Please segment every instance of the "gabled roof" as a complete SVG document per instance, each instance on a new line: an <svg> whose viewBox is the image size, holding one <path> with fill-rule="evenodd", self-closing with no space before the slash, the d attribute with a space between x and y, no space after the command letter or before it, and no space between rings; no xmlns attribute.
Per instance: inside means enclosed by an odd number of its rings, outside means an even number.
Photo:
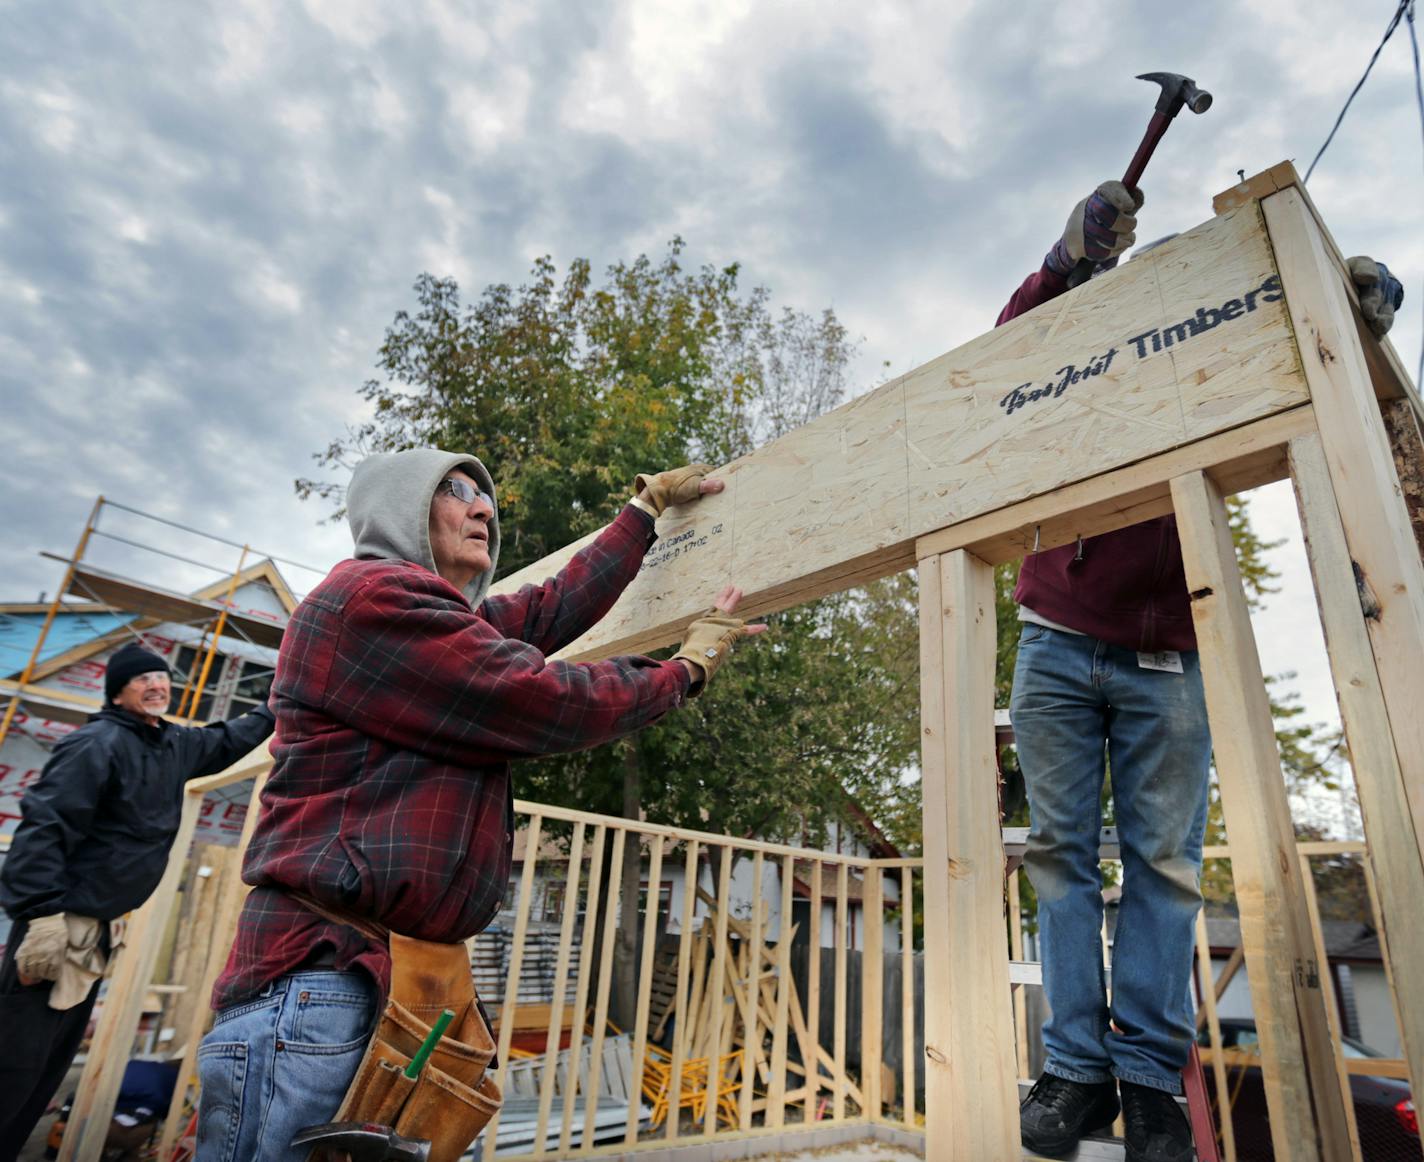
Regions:
<svg viewBox="0 0 1424 1162"><path fill-rule="evenodd" d="M1320 925L1328 958L1331 962L1362 964L1381 964L1383 959L1378 934L1371 925L1355 920L1323 920ZM1207 916L1208 940L1214 954L1228 954L1240 945L1240 922L1235 916Z"/></svg>
<svg viewBox="0 0 1424 1162"><path fill-rule="evenodd" d="M101 588L105 595L139 604L139 612L120 612L116 604L77 602L62 604L47 636L34 681L96 655L136 633L170 619L164 612L176 613L181 605L187 613L203 605L215 616L234 583L230 575L185 595L177 594L90 568L85 570L93 588ZM33 603L0 604L0 674L16 676L23 670L50 606ZM272 590L287 617L280 618L246 614L242 619L249 636L273 648L298 600L272 561L264 559L237 573L236 588L263 583Z"/></svg>

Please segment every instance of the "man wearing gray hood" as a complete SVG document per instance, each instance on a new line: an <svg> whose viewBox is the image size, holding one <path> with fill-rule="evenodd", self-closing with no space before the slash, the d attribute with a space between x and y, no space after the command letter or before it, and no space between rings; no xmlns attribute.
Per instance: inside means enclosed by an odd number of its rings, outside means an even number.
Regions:
<svg viewBox="0 0 1424 1162"><path fill-rule="evenodd" d="M550 661L546 656L581 636L613 606L656 538L654 519L669 504L689 502L723 487L702 464L637 479L635 499L553 579L496 597L487 597L501 542L494 483L477 458L430 449L371 456L356 468L347 497L355 557L338 565L296 610L282 642L271 698L277 721L273 768L242 875L254 888L245 902L229 961L214 990L215 1025L200 1049L199 1160L303 1158L306 1152L288 1145L297 1129L333 1119L356 1075L392 982L392 951L412 944L459 947L494 919L508 880L514 831L509 761L588 748L633 733L701 690L738 636L758 630L730 616L741 594L728 586L709 615L692 624L680 653L665 662L630 655L587 664ZM395 1000L405 972L397 956Z"/></svg>

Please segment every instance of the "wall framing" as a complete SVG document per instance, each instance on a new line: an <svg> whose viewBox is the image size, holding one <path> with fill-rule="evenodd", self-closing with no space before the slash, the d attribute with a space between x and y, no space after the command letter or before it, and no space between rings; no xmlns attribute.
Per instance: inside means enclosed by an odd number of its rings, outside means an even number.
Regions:
<svg viewBox="0 0 1424 1162"><path fill-rule="evenodd" d="M932 362L725 468L727 492L662 519L663 546L602 627L567 651L578 660L669 644L724 579L745 585L750 613L770 611L919 564L925 835L927 1157L964 1162L1021 1158L1016 1102L1017 1054L1010 995L1003 864L994 780L992 564L1168 512L1178 514L1198 630L1239 898L1247 972L1261 1036L1275 1150L1278 1158L1326 1161L1356 1155L1340 1087L1309 909L1244 600L1224 524L1223 495L1279 479L1293 478L1364 817L1367 853L1407 1069L1417 1094L1424 1086L1424 936L1416 916L1424 891L1424 714L1424 570L1399 475L1399 431L1419 432L1420 402L1392 349L1362 329L1339 254L1290 166L1276 166L1217 198L1221 215L1154 252ZM140 955L117 958L111 996L61 1159L95 1157L133 1025L126 998L145 987L149 966ZM597 827L631 827L657 844L686 842L689 868L700 846L732 839L603 819ZM734 841L745 851L846 867L840 858L764 843ZM510 586L553 573L577 545L504 582ZM1380 602L1379 615L1365 616L1356 596L1355 565ZM160 923L172 902L162 886L135 925ZM213 780L244 778L271 761L262 756ZM593 818L525 804L539 818ZM790 1103L783 1087L775 1094L773 1130ZM779 1055L785 1052L784 997L778 1000ZM806 1109L823 1082L807 1079Z"/></svg>

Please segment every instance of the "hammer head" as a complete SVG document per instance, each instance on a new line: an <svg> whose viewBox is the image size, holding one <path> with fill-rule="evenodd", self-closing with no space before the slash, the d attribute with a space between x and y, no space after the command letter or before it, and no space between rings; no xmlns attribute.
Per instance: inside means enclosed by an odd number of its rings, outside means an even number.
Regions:
<svg viewBox="0 0 1424 1162"><path fill-rule="evenodd" d="M319 1148L329 1157L339 1152L347 1155L351 1162L429 1162L430 1141L404 1138L389 1127L378 1123L338 1122L308 1127L299 1131L291 1141L291 1146Z"/></svg>
<svg viewBox="0 0 1424 1162"><path fill-rule="evenodd" d="M1197 87L1192 79L1180 74L1161 72L1141 74L1137 79L1158 83L1162 91L1155 109L1169 118L1175 116L1184 105L1195 114L1201 114L1210 108L1213 99L1210 93Z"/></svg>

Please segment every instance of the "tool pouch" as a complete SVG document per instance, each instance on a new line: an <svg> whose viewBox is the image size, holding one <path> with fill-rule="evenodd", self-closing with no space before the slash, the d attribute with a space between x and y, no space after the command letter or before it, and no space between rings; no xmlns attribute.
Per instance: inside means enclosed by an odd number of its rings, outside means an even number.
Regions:
<svg viewBox="0 0 1424 1162"><path fill-rule="evenodd" d="M404 1137L431 1141L430 1162L456 1162L474 1139L500 1108L500 1094L492 1079L484 1076L476 1088L467 1087L441 1070L426 1066L393 1127Z"/></svg>
<svg viewBox="0 0 1424 1162"><path fill-rule="evenodd" d="M422 942L391 932L392 979L390 997L335 1121L375 1122L395 1128L401 1135L431 1140L430 1162L456 1162L501 1106L499 1088L485 1074L496 1050L491 1032L476 998L466 946ZM432 1023L444 1008L456 1014L417 1079L407 1078L403 1072L431 1030Z"/></svg>

